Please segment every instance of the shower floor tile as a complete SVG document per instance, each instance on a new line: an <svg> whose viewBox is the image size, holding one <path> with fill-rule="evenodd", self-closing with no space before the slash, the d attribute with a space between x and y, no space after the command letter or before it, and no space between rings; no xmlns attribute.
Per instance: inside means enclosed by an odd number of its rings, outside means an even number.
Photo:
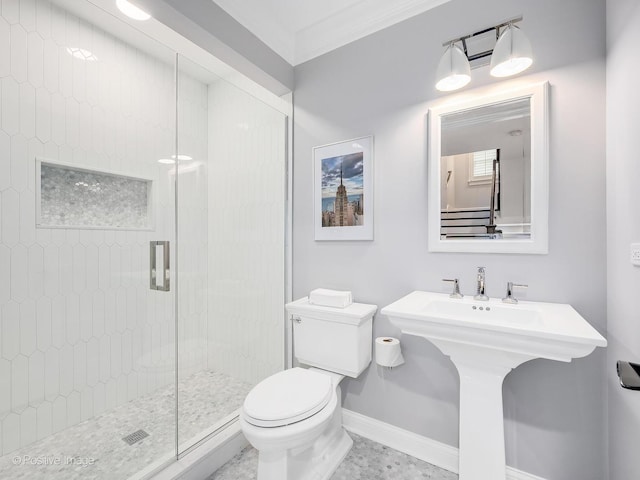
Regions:
<svg viewBox="0 0 640 480"><path fill-rule="evenodd" d="M353 448L331 478L331 480L416 480L420 479L441 480L458 480L458 475L392 449L360 436L350 433L354 441ZM251 447L248 447L213 474L208 480L256 480L258 455L256 450Z"/></svg>
<svg viewBox="0 0 640 480"><path fill-rule="evenodd" d="M92 479L123 480L143 469L165 455L175 453L175 391L172 385L160 389L151 394L132 401L11 453L0 458L0 479L59 480ZM223 374L210 371L203 371L192 375L179 383L180 443L191 439L238 409L252 386ZM149 436L129 446L122 438L140 429L144 430Z"/></svg>

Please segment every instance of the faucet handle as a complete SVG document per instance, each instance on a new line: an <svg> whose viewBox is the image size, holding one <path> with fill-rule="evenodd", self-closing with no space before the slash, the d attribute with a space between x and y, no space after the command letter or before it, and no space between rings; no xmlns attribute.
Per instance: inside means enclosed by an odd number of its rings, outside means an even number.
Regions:
<svg viewBox="0 0 640 480"><path fill-rule="evenodd" d="M449 296L451 297L449 298L455 298L459 299L463 298L463 296L460 292L459 287L459 280L460 279L457 278L453 279L442 279L443 282L448 282L453 283L453 288L452 292Z"/></svg>
<svg viewBox="0 0 640 480"><path fill-rule="evenodd" d="M508 281L510 282L507 282L507 288L506 297L502 299L502 302L512 304L517 304L518 302L517 297L516 299L513 295L513 289L516 288L528 288L528 285L520 284L516 284L512 282Z"/></svg>

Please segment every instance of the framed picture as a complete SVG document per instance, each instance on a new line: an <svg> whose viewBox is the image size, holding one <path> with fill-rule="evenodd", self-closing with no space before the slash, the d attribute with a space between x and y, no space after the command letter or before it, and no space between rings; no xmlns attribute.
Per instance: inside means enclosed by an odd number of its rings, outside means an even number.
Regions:
<svg viewBox="0 0 640 480"><path fill-rule="evenodd" d="M315 241L373 240L373 136L368 136L313 148L314 184L314 209Z"/></svg>

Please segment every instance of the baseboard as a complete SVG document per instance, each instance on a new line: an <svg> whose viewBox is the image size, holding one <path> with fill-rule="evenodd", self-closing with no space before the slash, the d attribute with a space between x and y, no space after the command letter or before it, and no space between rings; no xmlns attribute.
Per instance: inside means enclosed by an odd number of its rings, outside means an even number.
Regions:
<svg viewBox="0 0 640 480"><path fill-rule="evenodd" d="M343 408L343 425L347 430L404 453L454 473L458 473L458 449L456 448L386 423Z"/></svg>
<svg viewBox="0 0 640 480"><path fill-rule="evenodd" d="M359 435L454 473L458 473L458 465L459 453L458 448L442 443L358 413L343 408L343 422L345 429ZM546 480L540 477L521 471L512 467L506 466L506 480Z"/></svg>

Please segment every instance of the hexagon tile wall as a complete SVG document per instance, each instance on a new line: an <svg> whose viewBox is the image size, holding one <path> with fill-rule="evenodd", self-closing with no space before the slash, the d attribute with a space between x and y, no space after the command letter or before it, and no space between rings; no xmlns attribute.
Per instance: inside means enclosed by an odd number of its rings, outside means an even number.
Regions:
<svg viewBox="0 0 640 480"><path fill-rule="evenodd" d="M29 1L3 0L0 19L0 372L0 453L5 454L174 381L172 360L174 329L172 296L148 290L148 240L173 238L173 193L171 166L158 164L157 160L173 152L175 99L173 66L141 52L45 0ZM121 172L136 177L153 178L157 188L153 232L35 228L35 156L89 168ZM205 134L184 139L202 160L207 158L207 86L185 76L181 86L191 99L179 106L191 124L204 124ZM193 335L207 336L202 325L207 306L185 295L184 302L196 327L184 327ZM206 205L206 178L204 188L183 192L188 203ZM185 232L192 245L206 245L206 227ZM77 58L68 49L80 45L94 53L94 61ZM192 369L206 366L206 351L189 363ZM206 265L193 273L206 289ZM194 217L194 221L207 222L205 213ZM163 371L157 365L170 365Z"/></svg>

